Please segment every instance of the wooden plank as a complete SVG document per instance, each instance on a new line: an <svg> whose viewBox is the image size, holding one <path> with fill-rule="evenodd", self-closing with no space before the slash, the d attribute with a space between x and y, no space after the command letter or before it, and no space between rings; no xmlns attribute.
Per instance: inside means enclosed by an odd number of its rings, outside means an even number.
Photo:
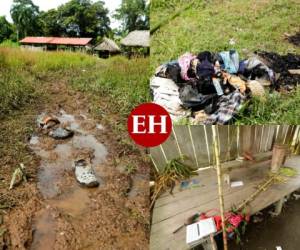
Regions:
<svg viewBox="0 0 300 250"><path fill-rule="evenodd" d="M173 133L171 133L168 139L161 145L163 149L167 159L169 161L173 159L178 158L180 155L176 142L175 138Z"/></svg>
<svg viewBox="0 0 300 250"><path fill-rule="evenodd" d="M250 161L238 161L236 160L222 163L222 168L224 172L225 173L229 172L232 170L243 167L244 168L248 168L252 166L254 167L258 166L262 163L260 162L265 162L265 163L270 160L271 160L272 155L272 151L267 151L269 152L266 152L254 155L255 160L254 162ZM182 192L179 185L177 185L172 189L172 194L175 195ZM205 170L203 171L199 171L199 177L207 178L207 171ZM159 202L162 197L170 196L170 195L169 191L166 192L161 194L159 199L155 202ZM196 189L198 188L193 188Z"/></svg>
<svg viewBox="0 0 300 250"><path fill-rule="evenodd" d="M261 139L260 152L266 152L267 150L267 146L268 140L270 133L270 131L271 127L269 126L264 126L263 129L262 137Z"/></svg>
<svg viewBox="0 0 300 250"><path fill-rule="evenodd" d="M289 145L292 143L292 140L294 136L295 130L296 132L296 128L297 126L295 125L291 125L290 127L289 125L289 130L287 135L285 143Z"/></svg>
<svg viewBox="0 0 300 250"><path fill-rule="evenodd" d="M187 192L181 192L174 196L169 196L168 199L164 198L164 203L160 202L155 205L156 212L153 216L152 225L172 217L191 209L201 206L204 206L205 204L218 197L216 175L214 170L210 170L210 176L202 178L197 178L200 184L200 187L196 189L187 190ZM262 165L261 163L258 168L251 167L247 172L247 178L242 178L244 172L245 174L245 169L241 169L233 170L230 174L231 180L239 180L243 179L244 185L250 185L255 179L259 178L262 173L265 172L266 166L264 161ZM224 183L223 185L224 195L232 193L240 189L236 188L232 188ZM270 161L267 163L270 164ZM263 168L263 171L260 169Z"/></svg>
<svg viewBox="0 0 300 250"><path fill-rule="evenodd" d="M164 168L166 164L166 161L161 151L161 149L158 145L157 147L154 147L150 148L150 151L151 157L155 163L155 165L158 169L159 172L161 172Z"/></svg>
<svg viewBox="0 0 300 250"><path fill-rule="evenodd" d="M182 154L188 158L184 161L184 162L195 169L197 169L197 165L191 140L188 128L187 126L182 126L178 125L173 127L176 134L177 140L179 144Z"/></svg>
<svg viewBox="0 0 300 250"><path fill-rule="evenodd" d="M215 161L214 162L213 146L213 142L212 129L212 125L206 125L204 129L205 129L206 136L207 140L208 149L210 162L210 165L214 165Z"/></svg>
<svg viewBox="0 0 300 250"><path fill-rule="evenodd" d="M254 130L254 134L253 143L252 151L255 155L255 153L259 153L260 152L260 148L261 138L263 127L262 125L259 125L255 126Z"/></svg>
<svg viewBox="0 0 300 250"><path fill-rule="evenodd" d="M230 159L233 160L237 158L238 157L237 140L237 126L227 126L228 130L229 138L229 143L228 143L230 146Z"/></svg>
<svg viewBox="0 0 300 250"><path fill-rule="evenodd" d="M241 126L240 129L241 133L240 134L240 155L241 155L245 152L249 152L251 151L252 143L251 137L253 132L252 130L252 126L248 125L244 125L246 126Z"/></svg>
<svg viewBox="0 0 300 250"><path fill-rule="evenodd" d="M270 129L270 133L267 141L267 151L273 150L272 149L273 145L275 141L276 131L276 126L278 125L269 125Z"/></svg>
<svg viewBox="0 0 300 250"><path fill-rule="evenodd" d="M192 135L192 136L194 139L194 143L196 154L197 160L200 168L202 167L206 167L210 165L209 160L209 154L208 149L209 147L206 142L205 132L203 124L198 126L192 126L190 127Z"/></svg>
<svg viewBox="0 0 300 250"><path fill-rule="evenodd" d="M218 125L217 127L220 149L220 161L222 162L229 161L230 159L230 150L231 150L229 142L230 141L229 134L228 130L227 125Z"/></svg>

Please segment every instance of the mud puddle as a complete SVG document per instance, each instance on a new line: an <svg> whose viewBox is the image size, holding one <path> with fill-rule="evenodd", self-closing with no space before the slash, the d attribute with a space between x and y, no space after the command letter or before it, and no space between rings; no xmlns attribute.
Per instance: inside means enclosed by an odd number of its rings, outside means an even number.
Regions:
<svg viewBox="0 0 300 250"><path fill-rule="evenodd" d="M82 187L76 181L74 173L73 163L76 159L83 158L90 158L95 173L100 183L99 189L104 186L104 182L102 178L103 164L108 153L106 148L102 143L97 140L96 136L99 130L95 124L84 115L77 115L68 114L62 109L56 116L60 122L61 126L71 128L75 133L71 138L63 140L56 140L51 138L43 131L38 135L33 135L30 140L30 146L33 150L41 159L38 174L38 181L37 186L44 199L44 208L36 216L34 220L33 231L33 241L31 249L35 250L42 249L53 249L57 234L63 233L56 231L57 216L67 216L70 223L77 223L83 215L89 211L92 201L89 196L96 190Z"/></svg>

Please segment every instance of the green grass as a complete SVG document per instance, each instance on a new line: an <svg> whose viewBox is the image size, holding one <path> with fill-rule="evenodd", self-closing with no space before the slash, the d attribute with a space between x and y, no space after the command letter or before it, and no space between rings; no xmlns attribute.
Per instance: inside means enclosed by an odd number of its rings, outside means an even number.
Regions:
<svg viewBox="0 0 300 250"><path fill-rule="evenodd" d="M106 60L84 54L67 52L35 52L22 50L18 48L0 47L0 137L0 159L2 163L13 167L21 162L28 164L32 161L32 157L28 148L26 138L32 134L36 117L48 100L47 84L61 81L67 83L69 87L86 93L90 98L90 105L95 116L105 120L124 146L128 146L127 151L133 149L126 132L126 120L129 113L137 104L148 100L149 58L138 58L130 60L121 56L111 58Z"/></svg>
<svg viewBox="0 0 300 250"><path fill-rule="evenodd" d="M266 50L284 54L289 52L294 53L300 53L300 48L289 43L285 38L284 33L294 34L299 31L300 15L300 8L299 1L283 0L258 1L252 0L247 1L241 0L217 1L195 1L193 6L165 24L152 35L151 46L151 72L153 72L157 66L167 61L178 58L183 53L188 51L196 53L204 50L215 51L221 51L235 48L243 59L256 50ZM267 103L254 102L250 106L253 113L244 118L245 112L241 114L241 120L237 120L237 123L275 123L280 121L285 123L300 122L300 117L293 117L300 108L299 99L299 92L290 96L268 98ZM173 13L181 9L192 1L174 0L169 1L159 0L153 0L151 3L151 23L152 27L156 26L163 19L169 16L171 17ZM229 39L234 39L236 43L234 46L229 44ZM274 110L274 103L276 99L277 108Z"/></svg>
<svg viewBox="0 0 300 250"><path fill-rule="evenodd" d="M148 82L149 74L149 58L137 58L130 60L122 56L114 57L106 60L90 56L85 54L65 52L33 52L12 48L0 48L0 118L14 110L22 107L40 95L43 89L44 79L54 78L64 80L77 90L89 92L96 98L101 99L108 99L109 103L108 110L119 112L121 117L125 118L133 107L138 104L149 100Z"/></svg>

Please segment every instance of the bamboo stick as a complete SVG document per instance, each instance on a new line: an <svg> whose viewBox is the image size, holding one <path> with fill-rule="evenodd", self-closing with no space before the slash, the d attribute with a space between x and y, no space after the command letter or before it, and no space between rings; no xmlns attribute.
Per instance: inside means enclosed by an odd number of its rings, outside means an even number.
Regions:
<svg viewBox="0 0 300 250"><path fill-rule="evenodd" d="M279 174L276 174L271 177L258 188L249 198L244 201L237 207L237 211L239 211L243 209L246 205L255 199L257 195L258 195L262 192L265 191L268 186L272 184L272 183Z"/></svg>
<svg viewBox="0 0 300 250"><path fill-rule="evenodd" d="M218 186L219 202L221 215L222 223L223 242L224 246L224 250L228 250L227 242L226 227L225 229L224 202L223 190L222 181L222 175L220 163L220 154L219 147L220 147L217 134L217 130L216 125L212 125L213 143L214 147L214 151L216 162L217 177L218 181Z"/></svg>

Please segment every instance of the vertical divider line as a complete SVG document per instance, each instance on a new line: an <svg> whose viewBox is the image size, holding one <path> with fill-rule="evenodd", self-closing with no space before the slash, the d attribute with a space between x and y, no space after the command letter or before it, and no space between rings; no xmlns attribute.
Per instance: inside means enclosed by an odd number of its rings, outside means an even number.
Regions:
<svg viewBox="0 0 300 250"><path fill-rule="evenodd" d="M285 143L289 129L289 125L287 125L287 127L284 138L283 143L284 145Z"/></svg>
<svg viewBox="0 0 300 250"><path fill-rule="evenodd" d="M259 149L259 154L261 151L262 142L264 133L264 128L265 128L263 124L262 126L262 131L260 140Z"/></svg>

